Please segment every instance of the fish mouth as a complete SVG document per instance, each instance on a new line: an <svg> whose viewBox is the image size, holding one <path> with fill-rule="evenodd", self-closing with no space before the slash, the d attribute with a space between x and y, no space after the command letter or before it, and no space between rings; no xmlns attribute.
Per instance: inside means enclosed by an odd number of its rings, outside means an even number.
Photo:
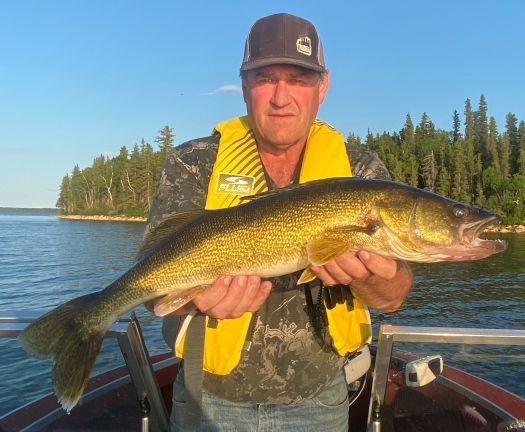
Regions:
<svg viewBox="0 0 525 432"><path fill-rule="evenodd" d="M492 226L501 226L502 220L501 216L497 215L493 215L467 224L460 224L458 232L459 243L457 247L453 247L452 253L447 260L452 261L462 261L483 259L493 254L504 251L507 246L507 241L499 239L492 240L480 238L481 234L488 228Z"/></svg>
<svg viewBox="0 0 525 432"><path fill-rule="evenodd" d="M491 216L466 224L461 224L459 227L459 238L462 243L471 244L476 241L481 240L480 235L489 227L495 225L501 226L502 220L501 216L497 215L491 215Z"/></svg>

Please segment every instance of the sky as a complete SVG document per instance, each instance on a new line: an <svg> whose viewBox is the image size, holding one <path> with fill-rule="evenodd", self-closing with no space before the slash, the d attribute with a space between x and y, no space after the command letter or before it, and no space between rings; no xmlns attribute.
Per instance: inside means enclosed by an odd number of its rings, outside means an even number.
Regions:
<svg viewBox="0 0 525 432"><path fill-rule="evenodd" d="M173 127L176 146L190 139L208 135L218 121L246 113L240 90L239 71L246 35L252 23L260 17L285 11L314 21L323 42L326 63L331 73L331 88L317 116L336 127L345 137L351 132L364 137L369 129L373 134L401 130L408 112L416 124L425 111L438 128L451 130L454 109L463 116L465 99L469 98L476 110L481 93L487 98L489 116L494 116L500 131L504 130L506 113L513 112L519 120L525 119L525 59L523 29L525 21L525 2L521 0L465 0L285 1L197 1L193 2L114 0L0 0L0 207L55 207L62 178L76 165L87 168L98 155L116 156L123 145L130 149L143 138L152 144L163 126Z"/></svg>

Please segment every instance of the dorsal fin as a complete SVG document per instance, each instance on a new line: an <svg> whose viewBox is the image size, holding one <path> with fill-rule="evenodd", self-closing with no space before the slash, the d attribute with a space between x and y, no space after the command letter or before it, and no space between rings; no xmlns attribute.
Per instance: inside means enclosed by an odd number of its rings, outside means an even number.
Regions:
<svg viewBox="0 0 525 432"><path fill-rule="evenodd" d="M207 210L201 209L172 214L164 220L156 227L146 235L136 255L137 262L148 256L155 250L156 250L161 243L175 232L192 220L204 213Z"/></svg>
<svg viewBox="0 0 525 432"><path fill-rule="evenodd" d="M252 195L247 195L239 197L239 199L241 203L245 203L250 201L254 201L258 199L274 195L281 192L282 190L281 189L277 190L267 191Z"/></svg>
<svg viewBox="0 0 525 432"><path fill-rule="evenodd" d="M253 195L248 195L240 197L241 202L251 201L281 193L292 190L299 189L306 187L309 185L333 183L335 184L342 180L346 180L349 178L343 177L344 178L336 177L337 178L332 178L312 180L307 182L301 183L292 184L284 187L260 193Z"/></svg>
<svg viewBox="0 0 525 432"><path fill-rule="evenodd" d="M295 184L276 189L263 192L253 195L248 195L240 197L241 202L242 201L251 201L282 193L286 191L293 190L295 189L304 187L306 183L302 184Z"/></svg>

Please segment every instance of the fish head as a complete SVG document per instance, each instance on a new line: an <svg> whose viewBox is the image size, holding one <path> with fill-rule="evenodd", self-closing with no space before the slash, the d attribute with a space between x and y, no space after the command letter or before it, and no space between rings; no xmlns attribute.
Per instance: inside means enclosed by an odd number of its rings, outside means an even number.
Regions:
<svg viewBox="0 0 525 432"><path fill-rule="evenodd" d="M438 261L466 261L482 259L506 249L506 241L483 239L479 236L488 227L502 222L501 216L488 211L430 193L421 193L415 198L410 217L408 234L411 242L419 252L426 256L417 261L431 262Z"/></svg>

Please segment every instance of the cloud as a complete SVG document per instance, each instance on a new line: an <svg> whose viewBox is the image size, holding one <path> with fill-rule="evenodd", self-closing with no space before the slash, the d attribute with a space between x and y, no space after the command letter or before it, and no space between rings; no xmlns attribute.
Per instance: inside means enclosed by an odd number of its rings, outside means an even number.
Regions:
<svg viewBox="0 0 525 432"><path fill-rule="evenodd" d="M241 93L242 89L240 85L227 84L221 86L216 89L209 92L204 93L204 95L211 95L229 93Z"/></svg>

